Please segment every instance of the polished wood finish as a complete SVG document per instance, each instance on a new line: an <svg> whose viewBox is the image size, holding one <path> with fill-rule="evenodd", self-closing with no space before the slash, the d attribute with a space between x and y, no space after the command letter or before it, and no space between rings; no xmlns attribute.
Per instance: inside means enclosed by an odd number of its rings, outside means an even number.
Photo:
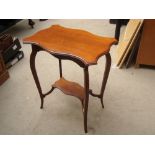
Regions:
<svg viewBox="0 0 155 155"><path fill-rule="evenodd" d="M155 66L155 19L148 19L144 20L144 22L140 44L139 48L136 62L136 66L139 66L140 64L147 65Z"/></svg>
<svg viewBox="0 0 155 155"><path fill-rule="evenodd" d="M84 100L84 88L80 85L78 83L69 81L65 79L63 77L61 78L52 85L52 87L60 89L63 93L69 95L74 96L78 98L82 101Z"/></svg>
<svg viewBox="0 0 155 155"><path fill-rule="evenodd" d="M63 27L58 25L54 25L49 28L42 30L31 36L24 39L24 43L30 43L35 44L42 47L45 50L49 52L54 55L67 55L78 58L79 60L84 62L86 64L84 65L89 65L96 64L99 57L109 52L111 45L117 42L116 39L112 38L102 37L98 36L83 30L66 28Z"/></svg>
<svg viewBox="0 0 155 155"><path fill-rule="evenodd" d="M47 29L40 31L34 35L25 39L24 38L24 43L28 43L32 44L32 52L30 58L30 65L33 77L35 81L41 100L41 110L43 107L44 97L52 92L56 87L66 94L74 96L80 99L82 104L82 109L84 120L84 130L87 134L87 116L88 110L89 94L96 97L100 98L102 106L104 108L103 101L103 96L108 77L110 69L111 63L111 58L109 52L111 45L117 42L115 39L111 38L100 37L92 34L86 31L76 29L72 29L66 28L56 25L55 25ZM35 65L35 57L39 51L45 51L49 53L55 57L59 59L60 79L53 84L51 89L47 93L43 93L41 87L37 73ZM106 55L106 64L100 94L94 94L90 88L89 90L89 73L88 69L89 65L96 64L98 59L102 55ZM74 82L68 81L63 77L62 68L62 60L71 60L76 63L83 68L84 72L84 88L78 84Z"/></svg>

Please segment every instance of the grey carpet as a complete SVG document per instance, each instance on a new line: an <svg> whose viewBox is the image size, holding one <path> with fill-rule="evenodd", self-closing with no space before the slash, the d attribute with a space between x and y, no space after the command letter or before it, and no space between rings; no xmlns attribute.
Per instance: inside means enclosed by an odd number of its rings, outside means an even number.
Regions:
<svg viewBox="0 0 155 155"><path fill-rule="evenodd" d="M10 75L10 79L3 84L0 88L0 134L84 134L83 127L83 118L81 110L81 105L79 100L73 97L65 95L57 89L45 99L44 109L40 111L40 99L32 76L30 70L29 63L29 59L31 51L30 45L22 45L25 56L22 60L9 70ZM155 72L153 69L146 69L142 68L138 69L132 68L119 70L112 65L110 74L104 96L104 101L105 109L102 109L99 99L90 96L88 116L88 134L155 134L155 90L154 92L155 84L154 80ZM10 29L6 32L21 39L21 43L23 37L30 35L39 30L54 24L58 24L69 27L84 29L99 35L113 37L115 29L115 25L109 24L108 20L53 20L48 20L40 23L39 20L35 20L36 24L33 30L27 24L26 20L21 22ZM58 65L58 60L44 52L40 52L37 57L36 64L37 62L37 68L41 83L44 92L49 90L52 83L59 78ZM98 65L90 67L90 86L95 92L99 92L101 84L102 76L104 71L105 61L104 56L98 60ZM63 73L65 78L78 82L83 86L83 69L71 61L63 61ZM113 60L117 46L113 46L110 51ZM121 30L123 34L124 27Z"/></svg>

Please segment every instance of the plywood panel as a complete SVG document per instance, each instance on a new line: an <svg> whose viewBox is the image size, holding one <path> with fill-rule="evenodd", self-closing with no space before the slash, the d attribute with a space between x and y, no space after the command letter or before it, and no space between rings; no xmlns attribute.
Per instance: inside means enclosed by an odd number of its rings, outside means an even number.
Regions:
<svg viewBox="0 0 155 155"><path fill-rule="evenodd" d="M115 62L116 60L116 65L119 66L119 63L120 65L122 59L126 52L135 34L141 22L141 20L139 19L131 19L127 25L124 35L124 36L118 45L118 47L116 53L116 58Z"/></svg>
<svg viewBox="0 0 155 155"><path fill-rule="evenodd" d="M122 67L125 60L130 51L133 46L138 34L139 33L143 23L143 20L141 20L139 25L138 26L138 27L135 33L128 46L125 52L124 51L124 55L122 59L121 60L120 65L119 63L119 68L121 68Z"/></svg>

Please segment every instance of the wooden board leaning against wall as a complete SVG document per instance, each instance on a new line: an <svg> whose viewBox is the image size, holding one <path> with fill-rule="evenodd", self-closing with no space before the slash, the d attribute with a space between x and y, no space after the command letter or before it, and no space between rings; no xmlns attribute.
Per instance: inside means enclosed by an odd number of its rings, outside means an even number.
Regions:
<svg viewBox="0 0 155 155"><path fill-rule="evenodd" d="M130 19L130 20L125 30L125 31L124 35L119 43L116 51L115 59L116 67L117 65L120 69L122 67L125 60L128 54L133 46L135 40L139 32L141 27L142 27L143 20L141 19Z"/></svg>

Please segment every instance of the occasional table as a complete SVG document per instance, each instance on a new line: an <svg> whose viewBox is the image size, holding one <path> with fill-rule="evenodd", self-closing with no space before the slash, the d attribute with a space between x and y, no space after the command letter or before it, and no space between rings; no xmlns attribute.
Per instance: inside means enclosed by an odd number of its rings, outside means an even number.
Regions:
<svg viewBox="0 0 155 155"><path fill-rule="evenodd" d="M84 130L87 134L87 116L88 108L89 94L100 99L102 107L104 108L103 101L103 96L110 69L111 64L110 47L118 41L113 38L104 37L98 36L83 30L77 29L66 28L59 25L54 25L46 29L40 31L31 36L24 39L24 43L32 45L32 52L30 56L30 66L36 85L40 95L41 101L41 108L43 108L44 97L48 95L56 88L60 89L63 93L77 97L81 102L82 106L82 110L84 118ZM43 93L40 84L37 74L35 66L35 57L39 51L45 51L57 58L59 61L60 79L53 84L51 88L47 93ZM96 65L99 58L105 54L106 62L105 69L101 89L99 94L95 94L89 87L89 76L88 67L92 65ZM83 68L84 72L84 87L75 82L68 81L63 77L62 70L62 60L70 60L76 63Z"/></svg>

